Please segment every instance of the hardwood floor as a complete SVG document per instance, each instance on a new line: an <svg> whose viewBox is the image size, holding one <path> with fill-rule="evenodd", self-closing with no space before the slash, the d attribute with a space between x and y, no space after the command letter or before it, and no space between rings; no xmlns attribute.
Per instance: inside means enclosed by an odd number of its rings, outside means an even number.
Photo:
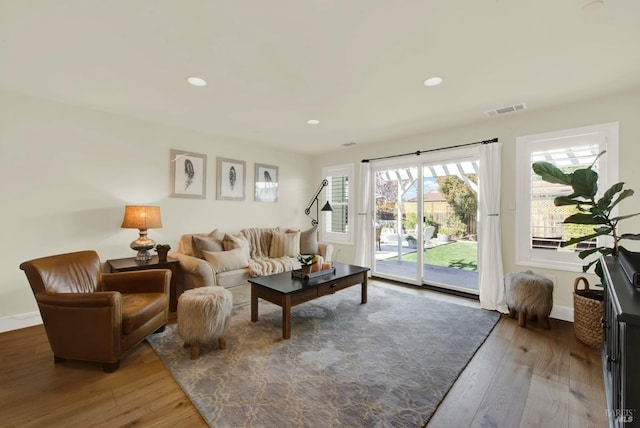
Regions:
<svg viewBox="0 0 640 428"><path fill-rule="evenodd" d="M576 339L570 323L551 319L550 331L534 327L518 328L516 320L503 317L458 379L429 423L427 427L607 427L604 392L599 352L584 345ZM100 364L71 362L55 365L42 325L0 334L0 402L3 408L0 414L0 425L10 427L34 427L143 426L166 427L178 426L205 427L204 421L146 342L136 348L123 360L119 370L111 374L104 374ZM478 307L477 302L425 290L386 284L376 280L369 282Z"/></svg>

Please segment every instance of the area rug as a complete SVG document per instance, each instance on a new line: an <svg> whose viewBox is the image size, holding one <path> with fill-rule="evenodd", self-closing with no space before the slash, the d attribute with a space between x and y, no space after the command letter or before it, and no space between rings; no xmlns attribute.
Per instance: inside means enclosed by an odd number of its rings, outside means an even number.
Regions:
<svg viewBox="0 0 640 428"><path fill-rule="evenodd" d="M281 308L260 299L258 323L250 322L250 306L234 307L225 350L219 350L216 344L202 345L200 359L190 360L189 350L184 348L174 325L147 340L209 425L216 427L420 427L426 424L440 402L499 319L500 314L376 286L369 286L368 304L360 305L360 287L356 286L292 308L292 339L282 340Z"/></svg>

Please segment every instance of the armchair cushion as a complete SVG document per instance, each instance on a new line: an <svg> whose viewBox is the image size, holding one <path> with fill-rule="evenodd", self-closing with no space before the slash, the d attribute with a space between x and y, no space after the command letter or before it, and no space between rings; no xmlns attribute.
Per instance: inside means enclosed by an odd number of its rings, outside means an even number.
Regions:
<svg viewBox="0 0 640 428"><path fill-rule="evenodd" d="M122 330L123 334L130 334L141 327L152 318L164 311L168 304L168 299L166 294L162 293L135 293L133 294L126 294L122 296Z"/></svg>

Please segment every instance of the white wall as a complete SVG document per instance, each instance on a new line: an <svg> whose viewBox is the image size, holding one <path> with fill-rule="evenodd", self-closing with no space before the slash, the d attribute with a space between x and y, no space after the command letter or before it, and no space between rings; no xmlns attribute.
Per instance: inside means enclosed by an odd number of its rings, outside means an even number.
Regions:
<svg viewBox="0 0 640 428"><path fill-rule="evenodd" d="M620 122L620 161L619 180L627 182L627 187L640 192L640 104L640 90L630 92L581 102L550 110L536 111L534 106L529 110L499 117L483 119L480 111L477 123L408 138L370 145L360 145L317 157L315 161L318 170L325 166L353 162L356 166L356 173L353 196L354 200L358 200L358 175L360 161L364 158L371 158L472 142L498 137L503 146L502 153L502 195L501 210L504 272L521 271L528 268L515 265L515 246L516 172L515 168L516 140L519 136L610 122ZM535 272L555 278L554 305L573 308L573 282L577 273L533 268ZM640 213L640 193L620 204L620 214ZM640 217L620 222L620 230L625 233L640 233ZM353 262L355 254L355 246L335 245L341 252L338 261ZM625 241L625 247L640 252L639 243ZM591 284L597 283L597 277L588 274Z"/></svg>
<svg viewBox="0 0 640 428"><path fill-rule="evenodd" d="M627 182L630 188L640 191L640 101L640 90L543 111L530 110L497 118L483 119L474 124L394 141L343 149L314 159L243 142L234 142L188 131L32 98L8 92L0 92L0 193L3 202L0 217L3 227L0 263L0 318L38 310L25 277L18 267L21 262L36 257L75 250L96 249L103 260L135 255L127 246L136 236L136 230L120 229L124 204L156 204L161 206L163 228L149 231L155 242L169 243L175 248L182 232L205 232L217 227L234 232L248 226L292 225L307 228L308 222L303 212L304 206L316 188L322 167L353 162L357 167L354 197L357 201L358 167L361 159L452 145L498 137L503 145L502 176L502 224L505 272L525 270L515 264L515 141L517 136L616 121L620 121L620 180ZM203 200L169 198L169 152L171 148L207 154L207 198ZM247 200L243 202L215 201L215 156L245 160L247 164ZM255 161L280 167L279 204L253 203L253 169ZM576 273L535 269L556 279L555 305L572 307L572 286ZM621 215L640 211L640 194L620 205ZM356 247L339 245L338 261L353 262ZM623 232L640 232L640 218L621 223ZM640 250L637 246L626 244L631 249ZM308 174L314 166L316 174Z"/></svg>
<svg viewBox="0 0 640 428"><path fill-rule="evenodd" d="M113 258L131 257L136 254L127 246L137 237L137 230L120 229L125 204L148 204L161 206L163 229L149 230L149 236L159 243L168 243L175 249L181 233L208 232L215 228L235 232L245 227L292 226L306 228L310 226L303 211L320 175L309 176L313 159L304 155L288 153L244 142L234 142L189 131L0 91L0 194L2 198L0 222L3 226L0 265L0 318L38 310L24 273L18 267L24 260L53 254L88 249L96 250L103 261ZM207 154L207 199L169 198L169 152L171 148ZM246 198L244 202L215 200L216 156L244 160L247 168ZM279 166L279 203L258 203L253 200L255 162Z"/></svg>

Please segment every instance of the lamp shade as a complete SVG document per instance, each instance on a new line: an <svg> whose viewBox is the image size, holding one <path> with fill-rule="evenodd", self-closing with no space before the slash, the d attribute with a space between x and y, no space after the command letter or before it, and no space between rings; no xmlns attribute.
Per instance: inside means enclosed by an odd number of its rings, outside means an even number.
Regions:
<svg viewBox="0 0 640 428"><path fill-rule="evenodd" d="M146 229L157 228L161 228L162 224L160 214L160 207L156 206L133 206L127 205L125 208L124 218L121 227L123 228Z"/></svg>

